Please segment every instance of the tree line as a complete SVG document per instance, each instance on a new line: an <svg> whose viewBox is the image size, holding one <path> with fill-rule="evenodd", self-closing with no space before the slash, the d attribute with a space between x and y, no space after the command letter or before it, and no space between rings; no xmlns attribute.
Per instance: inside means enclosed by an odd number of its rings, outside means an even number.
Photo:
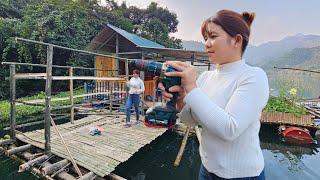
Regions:
<svg viewBox="0 0 320 180"><path fill-rule="evenodd" d="M177 31L178 20L177 15L166 8L161 7L155 2L150 3L145 9L133 6L128 7L125 3L119 4L113 0L106 0L106 4L102 6L99 0L2 0L0 3L0 63L4 61L9 61L44 64L46 61L46 47L41 45L26 43L16 43L13 37L19 37L41 41L78 49L84 49L93 37L103 28L106 23L109 23L120 28L146 38L152 40L169 48L182 48L182 40L169 36L169 33L173 33ZM54 52L54 64L61 65L69 65L91 67L93 66L93 60L88 57L83 57L79 58L79 55L69 51L56 49ZM25 81L18 81L17 97L28 95L32 92L38 92L44 89L44 82ZM4 80L9 74L9 68L0 64L0 99L8 99L9 95L9 82ZM56 82L54 91L63 90L65 87L65 82ZM34 72L41 70L34 67L18 67L20 72L32 70ZM23 83L23 87L18 85ZM66 74L68 72L59 72Z"/></svg>

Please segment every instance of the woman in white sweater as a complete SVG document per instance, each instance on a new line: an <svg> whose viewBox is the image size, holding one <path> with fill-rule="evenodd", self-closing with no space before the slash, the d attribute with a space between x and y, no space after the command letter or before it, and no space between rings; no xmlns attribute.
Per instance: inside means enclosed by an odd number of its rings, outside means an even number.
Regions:
<svg viewBox="0 0 320 180"><path fill-rule="evenodd" d="M177 105L177 109L182 110L179 115L182 122L190 126L194 126L200 124L202 128L202 138L199 149L202 163L199 173L199 180L210 179L265 179L264 172L264 160L259 140L260 120L261 113L267 102L269 95L269 88L266 74L262 69L247 65L242 57L248 43L250 34L250 26L254 18L255 14L245 12L241 14L227 10L220 10L215 16L211 17L204 22L201 28L210 62L215 64L215 70L203 72L196 81L196 71L194 67L182 62L167 62L167 64L172 66L179 71L165 74L168 76L177 76L181 77L181 86L176 86L169 89L172 92L179 92L180 97ZM163 92L164 98L170 99L172 94ZM163 89L162 84L158 88Z"/></svg>
<svg viewBox="0 0 320 180"><path fill-rule="evenodd" d="M139 108L140 100L140 94L142 94L145 90L144 82L143 81L139 76L140 71L136 69L134 70L133 71L133 76L127 84L127 86L129 89L129 95L127 99L126 106L126 122L125 127L129 127L132 125L130 124L131 110L132 104L134 105L136 116L136 123L139 123L139 116L140 112Z"/></svg>

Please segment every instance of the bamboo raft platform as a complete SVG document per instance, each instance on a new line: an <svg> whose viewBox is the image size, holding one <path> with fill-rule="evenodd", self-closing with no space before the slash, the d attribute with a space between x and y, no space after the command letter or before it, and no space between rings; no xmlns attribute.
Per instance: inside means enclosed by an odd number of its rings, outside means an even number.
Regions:
<svg viewBox="0 0 320 180"><path fill-rule="evenodd" d="M58 125L57 126L60 132L67 143L69 149L76 163L80 166L88 170L101 177L104 177L108 175L121 163L126 161L136 152L141 148L150 143L158 137L162 135L167 129L163 128L154 129L145 127L142 122L127 128L124 127L125 115L92 115L76 121L73 124L69 123ZM16 138L21 141L44 150L45 148L44 129L24 133L17 131ZM51 153L64 159L71 160L58 135L53 129L51 132ZM103 128L104 130L101 135L97 135L93 136L89 134L89 129L94 126L98 126Z"/></svg>
<svg viewBox="0 0 320 180"><path fill-rule="evenodd" d="M303 127L310 128L318 128L315 124L313 118L314 117L310 114L304 115L300 117L295 116L293 113L289 113L273 112L263 112L260 119L261 123L271 124L290 125Z"/></svg>

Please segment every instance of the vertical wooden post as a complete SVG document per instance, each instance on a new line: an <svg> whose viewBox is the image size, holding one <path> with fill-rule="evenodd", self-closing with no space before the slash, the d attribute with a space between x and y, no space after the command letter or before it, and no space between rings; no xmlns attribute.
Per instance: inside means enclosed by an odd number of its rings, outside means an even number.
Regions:
<svg viewBox="0 0 320 180"><path fill-rule="evenodd" d="M103 74L104 73L99 70L96 69L100 68L99 69L102 67L98 66L97 68L97 57L98 57L100 56L96 56L94 66L95 70L94 71L94 76L97 77ZM98 80L93 80L91 84L91 80L89 84L88 82L89 87L88 85L89 89L88 92L89 93L94 93L94 90L91 88L90 87L92 87L94 82L95 85L97 81ZM88 101L90 101L92 103L94 96L95 95L90 95L92 96L88 96ZM92 84L92 86L89 85Z"/></svg>
<svg viewBox="0 0 320 180"><path fill-rule="evenodd" d="M125 94L125 103L129 95L129 89L128 91L129 88L127 86L127 81L129 81L129 63L127 59L125 61L125 68L126 80L125 85L124 83L126 93Z"/></svg>
<svg viewBox="0 0 320 180"><path fill-rule="evenodd" d="M16 103L15 105L16 97L16 87L15 70L15 66L16 65L12 64L10 66L10 121L11 133L10 133L12 141L13 140L15 140L16 136L15 132L16 124Z"/></svg>
<svg viewBox="0 0 320 180"><path fill-rule="evenodd" d="M71 107L70 114L70 121L73 125L74 121L74 106L73 91L73 79L71 79L70 80L69 84L70 96L70 103ZM70 79L71 78L72 78L73 74L73 67L70 67L69 72Z"/></svg>
<svg viewBox="0 0 320 180"><path fill-rule="evenodd" d="M195 57L195 53L193 53L191 63L191 65L194 65Z"/></svg>
<svg viewBox="0 0 320 180"><path fill-rule="evenodd" d="M118 57L119 56L118 52L119 54L119 37L117 32L116 37L116 57ZM118 72L119 68L119 62L117 58L116 58L116 62L115 60L116 66L116 76L120 75L119 74L119 70Z"/></svg>
<svg viewBox="0 0 320 180"><path fill-rule="evenodd" d="M110 91L109 95L110 105L109 103L110 107L110 112L112 112L113 100L113 93L114 83L112 80L110 83L110 88L109 93Z"/></svg>
<svg viewBox="0 0 320 180"><path fill-rule="evenodd" d="M156 101L156 99L157 93L156 95L157 85L156 80L153 80L152 85L153 88L154 86L153 92L152 90L153 94L153 103L157 102Z"/></svg>
<svg viewBox="0 0 320 180"><path fill-rule="evenodd" d="M126 79L129 80L129 63L127 59L125 61L125 69Z"/></svg>
<svg viewBox="0 0 320 180"><path fill-rule="evenodd" d="M84 90L85 94L88 94L87 84L88 83L84 82ZM85 103L86 101L87 103L88 97L89 96L84 96Z"/></svg>
<svg viewBox="0 0 320 180"><path fill-rule="evenodd" d="M142 93L141 104L141 115L144 116L144 104L145 92ZM140 75L143 82L145 82L145 74L142 70L142 72L140 72ZM145 58L143 54L142 55L142 60L146 59Z"/></svg>
<svg viewBox="0 0 320 180"><path fill-rule="evenodd" d="M93 95L94 100L97 100L96 94L97 92L97 87L98 89L97 84L97 80L95 80L94 83L93 93L95 93L95 95Z"/></svg>
<svg viewBox="0 0 320 180"><path fill-rule="evenodd" d="M46 77L46 85L45 92L46 90L45 107L45 150L47 154L51 154L50 137L50 124L51 126L50 111L51 93L52 75L52 68L53 50L53 46L51 45L50 44L47 48L47 58Z"/></svg>

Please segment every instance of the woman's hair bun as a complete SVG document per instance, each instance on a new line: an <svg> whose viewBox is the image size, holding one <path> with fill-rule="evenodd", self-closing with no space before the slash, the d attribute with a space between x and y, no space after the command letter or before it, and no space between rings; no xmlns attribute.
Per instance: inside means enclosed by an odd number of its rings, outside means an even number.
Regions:
<svg viewBox="0 0 320 180"><path fill-rule="evenodd" d="M244 12L243 11L242 16L245 21L246 23L247 21L248 26L252 26L251 25L255 17L255 13Z"/></svg>

